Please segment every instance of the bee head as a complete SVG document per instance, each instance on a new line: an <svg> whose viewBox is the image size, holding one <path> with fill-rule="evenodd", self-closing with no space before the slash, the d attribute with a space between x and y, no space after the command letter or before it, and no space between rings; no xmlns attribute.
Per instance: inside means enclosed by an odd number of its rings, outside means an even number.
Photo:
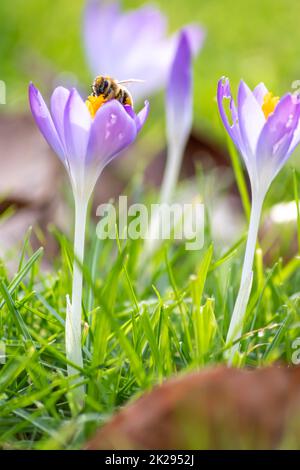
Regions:
<svg viewBox="0 0 300 470"><path fill-rule="evenodd" d="M107 92L110 86L110 82L108 78L109 77L99 76L97 77L96 77L92 86L93 94L96 96L98 96Z"/></svg>

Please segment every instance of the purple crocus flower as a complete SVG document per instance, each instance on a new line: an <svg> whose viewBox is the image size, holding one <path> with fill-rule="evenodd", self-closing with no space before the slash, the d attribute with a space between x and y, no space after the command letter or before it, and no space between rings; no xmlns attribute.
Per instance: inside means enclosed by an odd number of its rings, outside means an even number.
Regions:
<svg viewBox="0 0 300 470"><path fill-rule="evenodd" d="M288 93L280 99L269 92L262 82L252 91L242 80L239 85L237 106L233 100L228 79L222 78L218 84L217 98L220 114L225 128L242 156L245 163L251 184L252 196L252 205L248 237L240 287L229 329L227 339L228 344L237 339L241 333L245 313L251 290L253 261L262 207L265 196L273 180L291 155L293 151L300 141L300 102L295 94ZM225 99L229 101L228 115L224 106ZM231 350L230 356L231 360L238 347L238 345Z"/></svg>
<svg viewBox="0 0 300 470"><path fill-rule="evenodd" d="M44 137L65 166L69 174L75 198L88 200L96 182L103 169L112 159L133 142L148 116L149 105L147 101L141 112L136 115L130 106L122 106L117 100L112 100L102 105L96 113L95 118L92 117L85 102L78 93L76 89L69 90L63 87L57 87L52 94L50 104L50 112L41 94L31 83L29 89L29 98L31 110L36 123Z"/></svg>
<svg viewBox="0 0 300 470"><path fill-rule="evenodd" d="M295 95L290 93L280 99L272 95L262 82L253 91L241 80L238 92L237 107L233 100L228 79L223 78L219 81L217 97L220 113L225 127L244 160L249 176L253 194L265 194L271 183L300 141L300 131L295 132L299 123L300 106L299 101ZM231 122L228 120L224 106L224 99L229 100Z"/></svg>
<svg viewBox="0 0 300 470"><path fill-rule="evenodd" d="M145 80L143 85L136 86L135 93L136 101L160 89L165 87L168 77L169 71L178 43L178 33L168 37L166 33L167 27L166 17L157 9L149 5L145 5L138 9L122 13L119 1L108 2L104 0L88 0L84 18L84 35L86 51L91 70L94 75L105 74L120 80L135 78ZM197 54L204 41L204 31L198 25L192 24L184 28L190 43L193 54Z"/></svg>
<svg viewBox="0 0 300 470"><path fill-rule="evenodd" d="M81 267L84 257L84 246L86 215L88 202L97 180L105 166L123 150L131 144L144 124L148 114L149 106L147 102L141 112L136 114L130 106L123 106L116 100L100 103L101 97L96 99L94 106L90 101L84 102L75 88L71 90L61 87L55 89L52 95L49 110L40 93L31 83L29 89L29 100L32 113L38 127L49 144L61 160L68 172L72 186L75 202L75 225L74 248L75 259L73 270L72 303L67 302L66 328L66 347L67 359L77 366L82 367L81 334L82 271ZM78 387L78 402L83 403L83 387ZM73 375L78 370L69 364L68 369L69 375Z"/></svg>

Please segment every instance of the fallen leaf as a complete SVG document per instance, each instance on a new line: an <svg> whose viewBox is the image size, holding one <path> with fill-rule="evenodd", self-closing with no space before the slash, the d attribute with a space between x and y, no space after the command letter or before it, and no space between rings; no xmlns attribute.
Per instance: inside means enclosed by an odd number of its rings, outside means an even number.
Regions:
<svg viewBox="0 0 300 470"><path fill-rule="evenodd" d="M292 424L298 423L297 429L293 428L293 437L287 445L297 445L300 449L300 368L274 367L253 370L243 370L221 367L212 368L171 379L121 409L108 423L104 425L86 445L86 449L223 449L276 449L287 435ZM294 437L298 431L298 440Z"/></svg>

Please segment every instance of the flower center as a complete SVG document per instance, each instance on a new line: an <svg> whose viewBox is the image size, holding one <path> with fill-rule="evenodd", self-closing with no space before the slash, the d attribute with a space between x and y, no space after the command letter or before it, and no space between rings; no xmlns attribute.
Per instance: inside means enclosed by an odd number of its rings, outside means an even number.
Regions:
<svg viewBox="0 0 300 470"><path fill-rule="evenodd" d="M269 115L273 113L280 99L279 97L275 96L274 97L272 92L269 92L264 96L264 100L262 105L262 109L264 113L266 119L268 119Z"/></svg>
<svg viewBox="0 0 300 470"><path fill-rule="evenodd" d="M106 101L103 95L96 96L90 95L85 102L88 109L93 119L95 117L96 113L98 110L105 102Z"/></svg>

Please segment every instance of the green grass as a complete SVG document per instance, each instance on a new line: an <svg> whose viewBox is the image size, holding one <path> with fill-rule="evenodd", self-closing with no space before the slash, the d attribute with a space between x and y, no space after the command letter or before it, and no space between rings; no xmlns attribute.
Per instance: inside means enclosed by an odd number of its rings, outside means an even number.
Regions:
<svg viewBox="0 0 300 470"><path fill-rule="evenodd" d="M6 346L7 361L0 368L0 445L5 448L34 449L79 448L96 427L100 425L121 405L171 375L224 362L224 343L238 287L244 244L243 238L226 252L210 244L206 227L206 245L198 252L186 252L183 245L168 244L161 248L150 263L140 267L138 262L143 246L141 241L97 240L95 224L91 221L88 226L86 261L84 267L85 283L83 309L83 336L84 368L78 370L79 382L75 385L67 379L64 340L65 299L71 288L72 244L65 235L52 228L60 247L53 271L46 273L41 269L42 250L33 253L27 236L19 257L19 270L14 276L8 275L3 262L0 266L1 337ZM244 329L239 365L255 367L281 361L291 364L292 342L300 335L299 311L300 303L298 288L300 279L299 260L295 255L287 264L280 260L273 266L263 267L259 251L257 257L257 271ZM82 383L86 386L86 407L78 415L69 390Z"/></svg>

